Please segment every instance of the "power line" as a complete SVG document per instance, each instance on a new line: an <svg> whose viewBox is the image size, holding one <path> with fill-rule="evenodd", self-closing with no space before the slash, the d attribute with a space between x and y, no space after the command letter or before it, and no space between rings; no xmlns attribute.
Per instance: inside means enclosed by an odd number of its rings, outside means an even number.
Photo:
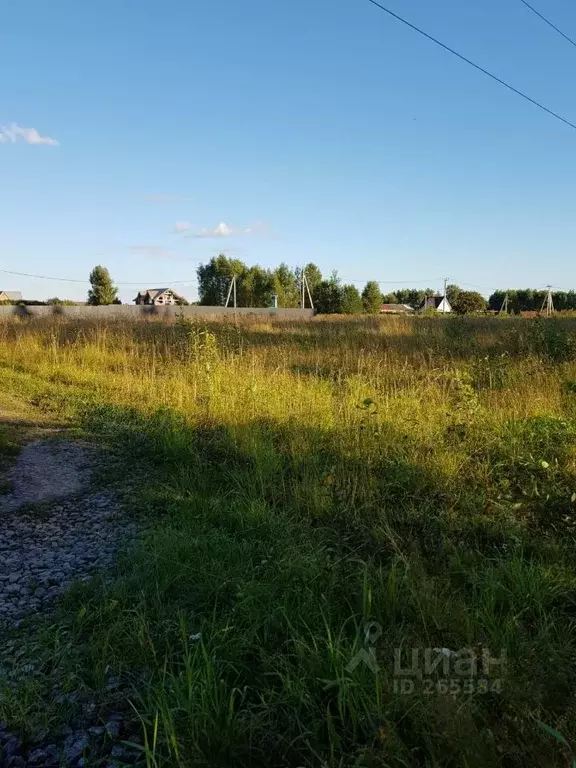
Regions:
<svg viewBox="0 0 576 768"><path fill-rule="evenodd" d="M496 288L483 285L469 283L467 282L459 281L458 285L462 285L464 286L477 288L488 291L492 291L493 292L497 290Z"/></svg>
<svg viewBox="0 0 576 768"><path fill-rule="evenodd" d="M0 269L0 273L39 279L55 281L86 284L90 282L88 279L76 279L39 275ZM149 285L154 283L171 285L192 282L194 278L188 278L183 280L177 280L169 281L165 280L157 281L145 281L143 280L135 282L118 282L114 281L116 285L134 286L141 285L145 283Z"/></svg>
<svg viewBox="0 0 576 768"><path fill-rule="evenodd" d="M529 102L543 111L572 128L576 130L576 125L552 110L542 104L482 67L439 40L392 11L375 0L367 0L372 4L414 31L418 33L482 73L506 88Z"/></svg>
<svg viewBox="0 0 576 768"><path fill-rule="evenodd" d="M570 43L576 48L576 41L575 41L561 30L555 25L547 18L525 0L520 0L520 2L547 24L566 40Z"/></svg>
<svg viewBox="0 0 576 768"><path fill-rule="evenodd" d="M6 274L53 281L86 284L90 282L88 279L76 279L33 274L29 273L0 269L0 273ZM180 280L150 280L148 281L142 280L134 282L118 282L114 281L115 285L126 286L139 286L146 284L171 285L189 283L193 282L196 278L188 278ZM440 277L416 280L396 280L392 281L380 280L371 281L383 285L420 285L429 284L425 287L430 287L430 284L445 279ZM493 288L483 285L474 284L462 281L456 280L456 284L464 286L480 288L494 292L500 289ZM353 279L342 277L343 280L347 280L351 283L364 283L369 282L365 279ZM544 291L549 288L560 290L564 290L557 286L544 286L546 287L533 289L539 291Z"/></svg>
<svg viewBox="0 0 576 768"><path fill-rule="evenodd" d="M39 275L35 275L31 274L0 269L0 272L7 274L42 279L47 279L57 281L69 282L80 283L88 283L88 280L83 280L73 279L54 277L48 277Z"/></svg>
<svg viewBox="0 0 576 768"><path fill-rule="evenodd" d="M40 275L0 269L0 273L39 279L54 281L86 284L90 282L88 279L77 279ZM115 285L133 286L156 283L172 285L193 282L196 278L194 277L181 280L162 280L150 281L142 280L134 282L120 282L114 281ZM435 282L442 278L430 278L432 279L412 280L376 281L379 284L396 284L400 285L415 284L421 284ZM346 279L353 283L366 283L367 279L357 279L353 280L345 277L341 279Z"/></svg>
<svg viewBox="0 0 576 768"><path fill-rule="evenodd" d="M41 275L0 269L0 273L37 279L82 284L87 284L91 281L87 279L78 279ZM444 278L439 277L416 280L375 280L370 282L375 282L381 285L425 285L429 287L431 283L438 282ZM163 284L172 285L192 282L197 278L188 278L180 280L142 280L134 282L121 282L114 281L115 285L126 286L138 286L144 284ZM369 280L363 279L352 279L344 277L341 278L351 283L365 283ZM487 286L480 286L460 281L460 284L470 286L487 288Z"/></svg>
<svg viewBox="0 0 576 768"><path fill-rule="evenodd" d="M438 277L429 279L413 280L397 280L391 281L377 280L369 281L365 279L352 279L342 276L342 280L346 280L351 283L358 283L375 282L381 285L394 285L392 284L405 285L412 284L416 285L434 282L444 279Z"/></svg>

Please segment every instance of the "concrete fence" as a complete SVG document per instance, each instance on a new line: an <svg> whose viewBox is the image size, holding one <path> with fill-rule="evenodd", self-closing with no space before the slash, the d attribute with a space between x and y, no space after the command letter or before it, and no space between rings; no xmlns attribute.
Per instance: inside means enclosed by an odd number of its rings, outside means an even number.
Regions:
<svg viewBox="0 0 576 768"><path fill-rule="evenodd" d="M172 318L182 315L186 317L209 318L226 317L232 319L236 316L244 317L252 316L287 319L310 319L316 313L311 309L267 308L230 308L215 306L158 306L134 305L78 306L67 306L63 305L43 306L0 305L0 319L12 317L29 318L59 316L74 318L89 318L93 319L114 318L141 319L150 318Z"/></svg>

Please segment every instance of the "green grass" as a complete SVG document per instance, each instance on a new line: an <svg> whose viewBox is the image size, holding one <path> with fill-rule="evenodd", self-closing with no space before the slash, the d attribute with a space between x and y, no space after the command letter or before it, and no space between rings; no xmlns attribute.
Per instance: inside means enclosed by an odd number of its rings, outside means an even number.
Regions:
<svg viewBox="0 0 576 768"><path fill-rule="evenodd" d="M19 448L12 435L9 431L4 428L0 428L0 463L1 463L11 458L18 453Z"/></svg>
<svg viewBox="0 0 576 768"><path fill-rule="evenodd" d="M17 440L17 436L14 429L11 429L3 425L0 425L0 466L4 465L17 455L19 450L19 446Z"/></svg>
<svg viewBox="0 0 576 768"><path fill-rule="evenodd" d="M20 447L14 430L0 425L0 493L7 493L10 489L10 484L5 475L7 470L19 452Z"/></svg>
<svg viewBox="0 0 576 768"><path fill-rule="evenodd" d="M116 477L137 478L134 511L152 524L139 550L120 564L113 584L100 582L72 590L55 623L34 629L38 673L12 687L0 703L0 717L29 734L55 726L70 714L46 695L55 679L74 690L102 691L109 673L131 682L133 694L126 706L142 729L148 766L566 766L576 741L576 583L575 548L576 321L389 318L206 326L187 323L11 322L0 327L0 380L4 389L53 414L70 418L114 452ZM481 668L466 691L451 661L417 680L412 693L400 694L394 653L436 648L486 650L507 661L484 681ZM348 666L359 651L372 649L378 668ZM374 621L380 627L376 642L366 641L365 626Z"/></svg>

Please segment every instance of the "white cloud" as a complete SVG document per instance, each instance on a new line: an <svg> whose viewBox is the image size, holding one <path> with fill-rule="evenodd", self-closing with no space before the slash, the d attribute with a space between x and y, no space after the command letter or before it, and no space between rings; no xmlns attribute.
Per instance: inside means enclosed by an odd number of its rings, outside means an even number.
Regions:
<svg viewBox="0 0 576 768"><path fill-rule="evenodd" d="M12 143L16 143L20 138L27 144L43 145L58 146L58 141L52 138L46 136L42 136L35 128L24 128L15 123L5 126L0 126L0 142L10 141Z"/></svg>
<svg viewBox="0 0 576 768"><path fill-rule="evenodd" d="M160 246L144 244L145 245L133 245L129 246L130 250L135 253L141 255L151 258L160 259L169 258L173 258L174 254L174 251L170 249L166 249Z"/></svg>
<svg viewBox="0 0 576 768"><path fill-rule="evenodd" d="M175 232L180 234L189 231L191 228L191 223L186 221L180 221L175 223Z"/></svg>
<svg viewBox="0 0 576 768"><path fill-rule="evenodd" d="M253 227L249 227L237 228L229 225L225 222L221 221L215 228L203 228L198 232L193 235L193 237L200 238L222 238L252 234L254 231Z"/></svg>
<svg viewBox="0 0 576 768"><path fill-rule="evenodd" d="M197 232L197 237L228 237L236 234L236 230L225 222L219 222L216 227L212 229L208 228L203 228L198 234Z"/></svg>

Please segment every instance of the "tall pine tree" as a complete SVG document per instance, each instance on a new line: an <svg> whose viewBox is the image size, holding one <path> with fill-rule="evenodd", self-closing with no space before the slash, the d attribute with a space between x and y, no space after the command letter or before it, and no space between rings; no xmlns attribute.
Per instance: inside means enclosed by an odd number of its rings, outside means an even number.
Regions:
<svg viewBox="0 0 576 768"><path fill-rule="evenodd" d="M88 304L94 306L103 305L107 305L119 302L117 295L117 289L114 285L108 269L100 265L96 265L92 270L89 276L91 287L88 292Z"/></svg>

